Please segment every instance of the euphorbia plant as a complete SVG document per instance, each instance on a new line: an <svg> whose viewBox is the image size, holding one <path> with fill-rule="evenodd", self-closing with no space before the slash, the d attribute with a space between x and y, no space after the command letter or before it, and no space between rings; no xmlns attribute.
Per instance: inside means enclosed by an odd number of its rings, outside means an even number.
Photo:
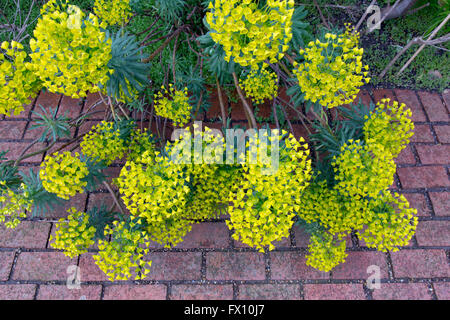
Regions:
<svg viewBox="0 0 450 320"><path fill-rule="evenodd" d="M376 106L351 105L361 86L369 81L368 67L362 64L362 50L359 46L359 35L349 26L342 32L329 30L313 39L304 20L305 10L291 1L213 0L193 5L191 1L171 0L177 7L158 1L149 9L140 1L95 1L94 13L85 12L66 1L51 0L45 5L30 44L30 59L18 43L2 44L5 55L0 56L0 80L18 90L1 89L0 94L12 104L0 110L7 115L20 111L28 95L33 96L41 87L76 98L95 92L100 98L73 120L58 116L57 110L40 114L39 125L48 127L16 160L0 163L0 221L7 220L7 227L15 227L28 212L41 213L49 206L68 199L78 193L105 187L111 195L114 205L81 212L71 208L68 219L59 221L52 246L72 257L85 252L97 241L99 251L93 258L110 279L145 278L151 263L145 258L151 240L171 248L180 242L195 223L218 218L221 213L229 214L227 224L236 239L260 251L272 250L276 242L288 236L295 221L312 234L306 263L326 272L345 260L345 238L353 232L370 247L385 251L405 246L414 233L417 220L405 197L389 192L395 170L394 159L409 141L413 127L408 109L394 101L383 100ZM275 129L255 130L240 140L243 152L235 157L233 136L232 149L220 132L189 124L208 107L206 83L217 87L222 116L227 117L222 88L234 87L246 114L249 128L258 129L253 107L271 101ZM55 150L47 154L39 174L19 175L16 167L37 152L26 153L36 142L48 140L49 146L36 153L49 151L69 128L80 126L100 102L108 106L103 121L79 138L72 138L66 145L78 152ZM177 48L185 44L197 60L197 66L187 68L178 62ZM147 15L158 18L134 36L125 29L128 24ZM292 120L308 123L310 144L293 136ZM172 57L170 66L160 65L160 75L149 79L150 61L158 57L162 61L163 53ZM108 182L104 168L118 161L125 163L118 176ZM169 123L173 129L188 128L177 138L166 140L165 133ZM143 53L147 46L160 41L147 58ZM281 87L287 87L288 101L277 94ZM192 22L203 18L206 9L205 28ZM228 119L223 118L224 129L230 129ZM290 120L288 109L298 116ZM275 155L276 162L265 161ZM314 121L305 115L311 111Z"/></svg>

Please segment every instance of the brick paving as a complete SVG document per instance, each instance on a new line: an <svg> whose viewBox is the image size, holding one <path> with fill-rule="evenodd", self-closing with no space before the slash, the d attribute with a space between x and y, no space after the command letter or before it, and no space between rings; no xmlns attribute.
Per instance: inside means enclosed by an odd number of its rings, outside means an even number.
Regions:
<svg viewBox="0 0 450 320"><path fill-rule="evenodd" d="M308 238L299 228L294 227L289 238L278 243L274 252L260 253L232 239L230 232L222 219L196 225L186 239L175 248L168 250L156 244L152 246L147 258L152 260L152 270L145 280L109 282L92 260L94 250L71 260L49 246L49 236L54 230L54 219L67 216L63 207L42 218L27 219L13 231L0 227L0 299L198 299L363 299L450 299L450 120L450 90L441 94L396 89L362 90L359 96L365 102L374 102L387 97L406 103L411 110L416 129L412 142L396 160L398 166L393 189L405 195L413 206L418 209L419 223L416 234L409 245L394 253L383 253L369 249L354 236L347 239L348 261L328 273L318 271L305 265L305 257ZM55 107L59 105L59 113L75 118L96 98L91 96L84 102L42 92L21 115L0 120L0 141L2 150L11 149L10 156L16 157L26 145L36 138L39 131L31 131L32 110L39 110L39 105ZM66 207L74 206L81 210L110 201L109 195L102 190L74 197ZM68 277L67 268L72 265L80 266L81 289L67 289L66 282ZM372 273L366 270L371 265L378 265L381 278L380 289L370 289L365 281ZM88 122L78 129L72 131L72 138L86 131L102 119L103 113L99 112L90 116ZM226 101L232 108L233 123L245 125L245 117L241 108L232 102ZM43 159L42 155L23 160L21 169L36 168ZM200 117L204 122L221 114L214 100L211 110ZM306 130L294 121L293 126L297 135L306 135ZM117 176L121 165L117 163L107 170ZM58 141L59 147L69 140ZM266 115L264 108L258 115ZM97 109L105 108L101 104Z"/></svg>

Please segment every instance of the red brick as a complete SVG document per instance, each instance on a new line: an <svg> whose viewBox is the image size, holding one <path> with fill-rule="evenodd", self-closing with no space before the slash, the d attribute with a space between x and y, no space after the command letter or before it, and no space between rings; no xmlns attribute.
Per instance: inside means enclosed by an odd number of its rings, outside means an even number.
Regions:
<svg viewBox="0 0 450 320"><path fill-rule="evenodd" d="M4 281L8 280L12 265L14 260L15 252L0 252L0 281Z"/></svg>
<svg viewBox="0 0 450 320"><path fill-rule="evenodd" d="M433 127L436 134L439 142L441 143L445 143L449 144L450 142L450 126L446 125L442 126L438 125L434 125Z"/></svg>
<svg viewBox="0 0 450 320"><path fill-rule="evenodd" d="M372 274L367 272L367 268L372 265L380 266L381 274L381 278L387 278L388 276L387 266L384 253L380 252L349 252L345 262L335 267L332 271L332 278L337 279L366 279Z"/></svg>
<svg viewBox="0 0 450 320"><path fill-rule="evenodd" d="M46 217L55 218L67 218L68 214L67 210L73 207L80 211L84 211L86 202L87 194L85 193L80 193L69 199L68 201L64 202L62 206L58 206L54 208L54 210L48 212L46 216Z"/></svg>
<svg viewBox="0 0 450 320"><path fill-rule="evenodd" d="M380 289L374 289L372 295L375 300L430 300L431 296L428 290L428 286L423 283L382 283Z"/></svg>
<svg viewBox="0 0 450 320"><path fill-rule="evenodd" d="M209 280L265 280L265 270L264 257L262 253L250 252L208 252L206 255L206 278Z"/></svg>
<svg viewBox="0 0 450 320"><path fill-rule="evenodd" d="M0 122L0 139L22 139L22 136L24 132L27 122L25 121L4 121Z"/></svg>
<svg viewBox="0 0 450 320"><path fill-rule="evenodd" d="M421 159L422 164L443 164L445 165L450 164L450 145L417 145L416 148L419 155L420 161Z"/></svg>
<svg viewBox="0 0 450 320"><path fill-rule="evenodd" d="M81 285L80 289L70 289L65 285L41 285L38 294L37 299L40 300L99 300L101 296L101 292L102 288L100 285Z"/></svg>
<svg viewBox="0 0 450 320"><path fill-rule="evenodd" d="M365 296L362 284L306 284L304 287L304 295L306 300L364 300Z"/></svg>
<svg viewBox="0 0 450 320"><path fill-rule="evenodd" d="M416 236L419 246L450 246L450 221L420 221L417 227Z"/></svg>
<svg viewBox="0 0 450 320"><path fill-rule="evenodd" d="M432 202L434 213L438 216L449 216L450 214L450 194L447 192L429 192L430 198Z"/></svg>
<svg viewBox="0 0 450 320"><path fill-rule="evenodd" d="M172 300L233 300L233 287L230 283L230 285L173 285L170 298Z"/></svg>
<svg viewBox="0 0 450 320"><path fill-rule="evenodd" d="M241 300L301 300L300 290L300 286L296 284L247 284L239 286L239 294L238 298Z"/></svg>
<svg viewBox="0 0 450 320"><path fill-rule="evenodd" d="M222 117L219 100L218 93L215 87L211 90L209 101L210 103L210 107L206 113L206 118L210 120L213 119L217 119L219 116ZM222 97L224 105L226 116L229 117L228 110L228 98L226 94L225 94L222 89Z"/></svg>
<svg viewBox="0 0 450 320"><path fill-rule="evenodd" d="M147 275L146 280L201 280L201 253L197 252L154 252L148 254L145 259L152 261L150 273Z"/></svg>
<svg viewBox="0 0 450 320"><path fill-rule="evenodd" d="M372 99L370 96L369 92L366 90L360 90L357 96L353 102L354 104L358 104L360 100L365 106L369 106L371 102L372 103L373 103Z"/></svg>
<svg viewBox="0 0 450 320"><path fill-rule="evenodd" d="M309 243L310 235L302 228L298 226L294 226L296 227L293 227L294 234L296 247L301 247L305 248L308 247Z"/></svg>
<svg viewBox="0 0 450 320"><path fill-rule="evenodd" d="M67 271L67 267L71 265L76 265L76 259L71 259L67 257L61 252L22 252L19 256L13 274L13 280L38 280L42 281L59 280L67 280L68 276Z"/></svg>
<svg viewBox="0 0 450 320"><path fill-rule="evenodd" d="M41 105L45 110L49 111L49 107L51 107L53 111L54 110L56 109L58 105L61 98L61 95L48 92L41 92L36 102L34 111L35 110L40 113L42 112ZM32 113L30 118L35 119L39 118L39 116L33 114Z"/></svg>
<svg viewBox="0 0 450 320"><path fill-rule="evenodd" d="M229 246L229 230L225 223L201 223L192 225L192 230L185 236L183 241L175 247L177 248L225 248Z"/></svg>
<svg viewBox="0 0 450 320"><path fill-rule="evenodd" d="M415 158L411 150L411 148L408 144L405 149L403 149L395 160L395 163L398 164L415 164L416 162Z"/></svg>
<svg viewBox="0 0 450 320"><path fill-rule="evenodd" d="M243 120L247 120L243 105L242 104L242 103L239 99L237 103L231 102L231 116L232 120L236 121ZM249 102L248 98L247 101L248 102Z"/></svg>
<svg viewBox="0 0 450 320"><path fill-rule="evenodd" d="M32 284L14 284L8 285L2 284L0 287L0 300L33 300L36 290L36 285Z"/></svg>
<svg viewBox="0 0 450 320"><path fill-rule="evenodd" d="M449 121L448 112L442 102L438 94L431 93L427 92L417 92L421 100L427 114L431 122L432 121Z"/></svg>
<svg viewBox="0 0 450 320"><path fill-rule="evenodd" d="M89 93L86 98L85 103L83 110L83 112L87 112L89 109L89 113L94 112L96 112L85 119L103 119L104 117L105 110L109 108L107 105L102 102L97 105L93 108L91 108L92 106L101 101L101 97L100 97L99 93ZM96 111L100 111L102 112L98 112Z"/></svg>
<svg viewBox="0 0 450 320"><path fill-rule="evenodd" d="M5 157L9 160L17 160L25 148L29 146L30 142L1 142L1 151L9 151ZM43 153L41 153L22 160L21 162L34 163L41 163L43 157ZM39 151L45 147L45 143L37 143L30 148L25 154L31 154L31 153Z"/></svg>
<svg viewBox="0 0 450 320"><path fill-rule="evenodd" d="M108 209L112 204L113 199L110 193L103 192L101 193L90 193L89 195L88 206L88 210L89 210L95 207L99 208L103 205L106 205Z"/></svg>
<svg viewBox="0 0 450 320"><path fill-rule="evenodd" d="M392 90L388 89L374 89L372 93L374 98L375 102L376 103L382 100L382 99L389 98L391 101L396 100L396 99Z"/></svg>
<svg viewBox="0 0 450 320"><path fill-rule="evenodd" d="M398 168L397 171L398 174L403 187L404 189L413 188L425 188L442 187L446 187L450 185L445 168L440 166L430 166L426 167L412 167Z"/></svg>
<svg viewBox="0 0 450 320"><path fill-rule="evenodd" d="M434 139L431 132L429 125L425 124L415 124L414 130L414 134L410 139L411 142L434 142Z"/></svg>
<svg viewBox="0 0 450 320"><path fill-rule="evenodd" d="M82 125L79 128L78 132L78 136L80 136L83 134L87 133L93 129L93 127L100 123L102 121L92 120L86 120L88 121L84 121Z"/></svg>
<svg viewBox="0 0 450 320"><path fill-rule="evenodd" d="M63 96L57 116L60 117L65 116L72 119L76 118L80 115L83 105L83 103L81 99L74 99L70 97L66 96Z"/></svg>
<svg viewBox="0 0 450 320"><path fill-rule="evenodd" d="M394 276L397 278L402 278L406 277L411 278L450 277L450 270L448 264L446 255L444 250L431 249L427 250L419 249L421 250L402 250L391 254L394 271Z"/></svg>
<svg viewBox="0 0 450 320"><path fill-rule="evenodd" d="M306 265L306 259L304 254L297 252L270 252L271 260L271 278L275 280L287 280L310 279L329 279L329 273L319 271L311 267Z"/></svg>
<svg viewBox="0 0 450 320"><path fill-rule="evenodd" d="M419 101L414 91L408 90L396 89L394 91L397 98L400 103L405 103L406 106L411 109L412 113L412 115L411 120L415 122L425 122L426 118Z"/></svg>
<svg viewBox="0 0 450 320"><path fill-rule="evenodd" d="M94 259L93 258L94 253L91 253L81 254L79 264L81 280L82 282L91 281L106 281L109 279L108 278L104 272L97 266Z"/></svg>
<svg viewBox="0 0 450 320"><path fill-rule="evenodd" d="M436 295L439 300L450 300L450 282L443 282L441 283L433 283L433 285Z"/></svg>
<svg viewBox="0 0 450 320"><path fill-rule="evenodd" d="M45 248L46 244L49 234L51 225L50 223L38 222L23 221L14 229L10 229L6 228L2 225L0 225L0 247L13 248Z"/></svg>
<svg viewBox="0 0 450 320"><path fill-rule="evenodd" d="M432 214L431 213L424 195L419 193L404 193L403 195L405 196L408 201L410 205L410 207L417 209L417 216L429 216Z"/></svg>
<svg viewBox="0 0 450 320"><path fill-rule="evenodd" d="M33 122L30 122L28 127L25 132L24 139L34 140L41 137L45 129L46 128L42 127L33 128L33 125L36 125L36 123L32 121Z"/></svg>
<svg viewBox="0 0 450 320"><path fill-rule="evenodd" d="M166 294L167 288L165 285L161 285L113 285L105 287L104 296L103 300L166 300Z"/></svg>
<svg viewBox="0 0 450 320"><path fill-rule="evenodd" d="M293 124L293 133L296 139L298 139L301 137L303 137L305 141L309 142L309 134L305 126L298 124Z"/></svg>
<svg viewBox="0 0 450 320"><path fill-rule="evenodd" d="M442 94L443 99L446 105L448 112L450 112L450 89L445 89Z"/></svg>

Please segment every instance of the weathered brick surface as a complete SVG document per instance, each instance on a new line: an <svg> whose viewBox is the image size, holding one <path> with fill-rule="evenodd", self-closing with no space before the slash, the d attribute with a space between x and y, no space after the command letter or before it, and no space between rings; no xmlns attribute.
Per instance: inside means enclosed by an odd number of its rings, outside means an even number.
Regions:
<svg viewBox="0 0 450 320"><path fill-rule="evenodd" d="M306 259L304 254L297 252L270 252L271 262L271 278L275 280L283 280L306 279L329 279L329 273L319 271L313 268L306 265Z"/></svg>
<svg viewBox="0 0 450 320"><path fill-rule="evenodd" d="M424 195L420 193L403 193L404 197L405 196L409 203L411 207L417 209L417 216L430 216L431 212L428 206L426 199Z"/></svg>
<svg viewBox="0 0 450 320"><path fill-rule="evenodd" d="M249 284L247 285L240 285L238 299L247 300L301 300L302 298L300 294L300 285L296 284Z"/></svg>
<svg viewBox="0 0 450 320"><path fill-rule="evenodd" d="M436 295L439 300L450 300L450 282L443 282L441 283L433 283L433 285Z"/></svg>
<svg viewBox="0 0 450 320"><path fill-rule="evenodd" d="M388 278L388 271L385 254L381 252L349 252L345 262L335 267L332 271L332 279L366 279L372 274L367 272L368 267L374 265L379 267L381 274L380 274L382 278Z"/></svg>
<svg viewBox="0 0 450 320"><path fill-rule="evenodd" d="M397 278L422 278L445 277L450 277L450 270L445 251L436 249L428 250L419 249L417 250L402 250L391 254L392 264L393 262L394 276Z"/></svg>
<svg viewBox="0 0 450 320"><path fill-rule="evenodd" d="M0 252L0 281L4 281L9 279L8 278L10 273L14 258L15 254L15 252Z"/></svg>
<svg viewBox="0 0 450 320"><path fill-rule="evenodd" d="M25 127L27 123L26 121L3 121L0 126L0 139L21 139L23 134L25 130Z"/></svg>
<svg viewBox="0 0 450 320"><path fill-rule="evenodd" d="M434 142L434 139L431 132L430 126L427 124L415 124L414 130L414 134L410 139L411 142L419 142L423 143L430 142Z"/></svg>
<svg viewBox="0 0 450 320"><path fill-rule="evenodd" d="M1 142L1 150L4 151L8 150L8 153L4 156L9 160L14 160L18 159L21 154L22 154L23 150L29 146L30 142ZM22 160L22 162L36 163L40 163L43 158L43 154L37 154ZM45 143L37 143L31 147L26 153L27 155L39 151L45 147Z"/></svg>
<svg viewBox="0 0 450 320"><path fill-rule="evenodd" d="M331 273L318 271L306 265L305 250L309 243L309 235L295 225L293 229L293 236L276 243L276 249L266 255L253 251L246 245L230 239L228 227L222 221L197 224L174 251L163 249L161 245L153 243L146 259L152 261L151 271L145 280L152 283L118 282L111 283L95 263L90 252L71 260L60 253L45 249L49 232L55 234L54 222L24 222L14 230L0 229L0 292L0 299L101 299L190 299L198 300L213 299L309 299L366 299L363 283L368 278L367 267L371 265L380 266L383 280L389 279L387 254L374 251L366 251L364 241L358 241L362 251L355 248L349 250L346 262L333 269ZM398 192L403 193L421 218L414 241L400 252L390 253L394 281L401 278L401 283L384 283L370 294L374 299L450 299L449 286L450 273L448 251L450 206L448 168L449 164L450 124L448 117L450 105L450 91L446 90L441 96L434 93L384 89L372 91L361 90L358 96L366 106L372 101L371 94L376 102L386 97L405 103L412 111L412 119L415 123L415 133L410 143L395 160L399 167L397 172L402 189ZM34 99L22 114L0 121L0 138L3 150L11 149L8 156L14 160L33 139L42 134L42 129L31 130L31 110L41 111L38 104L54 108L60 104L59 115L67 111L70 117L75 117L99 99L99 94L92 94L84 101L41 92L35 106ZM111 196L102 187L93 193L77 195L64 205L49 212L45 218L54 219L67 216L66 210L72 206L80 210L104 203L111 204ZM81 290L69 290L65 284L68 277L67 267L79 263L82 285ZM93 111L101 111L88 117L88 121L77 131L79 135L88 131L103 118L107 106L101 102ZM246 127L246 118L239 99L232 107L231 115L236 124ZM199 115L199 119L216 117L221 114L214 87L212 93L212 107L208 113ZM23 161L20 169L38 169L42 154ZM308 132L301 124L293 122L295 136L307 139ZM269 117L271 110L271 104L260 105L258 116ZM105 170L114 177L118 176L123 160ZM215 119L207 126L219 129L222 124ZM62 146L65 142L59 141L47 154ZM41 149L46 144L38 143L29 152ZM354 247L350 236L346 238L347 248ZM18 259L13 262L17 248L25 248L18 255ZM431 279L432 292L428 282L420 282L422 278ZM280 96L287 101L285 90L280 89ZM289 107L286 111L292 117L298 117ZM16 284L15 281L32 281L32 284ZM169 137L173 129L167 127L166 133ZM77 132L72 128L71 137ZM392 188L398 189L394 182Z"/></svg>
<svg viewBox="0 0 450 320"><path fill-rule="evenodd" d="M450 145L417 145L416 148L419 155L420 161L421 159L422 164L437 164L450 165Z"/></svg>
<svg viewBox="0 0 450 320"><path fill-rule="evenodd" d="M167 288L165 285L113 285L105 287L104 295L103 299L106 300L165 300L167 293L166 294Z"/></svg>
<svg viewBox="0 0 450 320"><path fill-rule="evenodd" d="M233 299L233 287L230 283L226 285L176 285L172 286L171 294L170 299L173 300L229 300Z"/></svg>
<svg viewBox="0 0 450 320"><path fill-rule="evenodd" d="M37 299L40 300L98 300L100 299L102 287L99 285L81 285L80 289L70 289L65 285L41 285L38 294Z"/></svg>
<svg viewBox="0 0 450 320"><path fill-rule="evenodd" d="M418 224L416 232L416 236L419 246L450 246L450 221L422 221Z"/></svg>
<svg viewBox="0 0 450 320"><path fill-rule="evenodd" d="M49 234L50 230L50 223L40 222L34 222L24 221L18 225L15 229L10 229L5 227L4 225L0 224L0 247L9 248L45 248Z"/></svg>
<svg viewBox="0 0 450 320"><path fill-rule="evenodd" d="M76 259L71 259L67 257L61 252L21 252L19 255L12 277L13 280L38 280L42 281L61 280L66 281L69 275L67 272L67 268L71 265L76 265Z"/></svg>
<svg viewBox="0 0 450 320"><path fill-rule="evenodd" d="M450 216L450 193L448 192L429 192L429 194L433 207L434 211L437 216Z"/></svg>
<svg viewBox="0 0 450 320"><path fill-rule="evenodd" d="M398 168L397 171L398 174L403 187L407 189L412 188L427 188L442 187L446 187L450 186L450 182L446 172L445 168L441 166L426 166L422 167L412 167Z"/></svg>
<svg viewBox="0 0 450 320"><path fill-rule="evenodd" d="M84 282L89 281L106 281L109 279L104 272L95 264L95 261L92 256L95 255L91 253L81 254L79 262L80 277L80 281Z"/></svg>
<svg viewBox="0 0 450 320"><path fill-rule="evenodd" d="M417 97L415 94L411 94L411 91L409 90L396 89L394 91L398 101L401 103L405 103L406 106L411 109L412 113L412 115L411 120L415 122L424 122L427 120Z"/></svg>
<svg viewBox="0 0 450 320"><path fill-rule="evenodd" d="M37 285L33 284L0 284L0 300L32 300L35 294Z"/></svg>
<svg viewBox="0 0 450 320"><path fill-rule="evenodd" d="M63 202L63 205L56 207L52 210L47 213L45 217L52 218L68 218L66 217L70 214L66 211L72 207L76 208L77 210L84 211L87 197L87 196L86 192L82 194L78 194L73 197L72 197L67 201Z"/></svg>
<svg viewBox="0 0 450 320"><path fill-rule="evenodd" d="M415 164L416 162L415 158L411 150L411 148L412 147L408 146L406 148L402 150L395 160L395 163L398 164Z"/></svg>
<svg viewBox="0 0 450 320"><path fill-rule="evenodd" d="M206 254L206 278L209 280L265 280L265 267L263 254L254 252L210 252Z"/></svg>
<svg viewBox="0 0 450 320"><path fill-rule="evenodd" d="M152 265L150 273L147 275L146 280L201 280L201 253L195 252L155 252L150 254L145 258L152 261Z"/></svg>
<svg viewBox="0 0 450 320"><path fill-rule="evenodd" d="M393 90L387 89L376 89L372 92L375 102L376 103L383 99L387 98L391 100L391 101L396 100L394 94Z"/></svg>
<svg viewBox="0 0 450 320"><path fill-rule="evenodd" d="M449 144L450 142L450 126L448 125L434 125L433 128L436 133L438 139L440 143L445 143Z"/></svg>
<svg viewBox="0 0 450 320"><path fill-rule="evenodd" d="M427 92L417 92L420 98L430 121L449 121L448 111L447 111L438 94L431 93Z"/></svg>
<svg viewBox="0 0 450 320"><path fill-rule="evenodd" d="M180 243L175 247L180 248L225 248L229 246L229 230L225 223L213 223L204 223L196 224L192 226L192 230L185 236L183 242Z"/></svg>
<svg viewBox="0 0 450 320"><path fill-rule="evenodd" d="M307 300L362 300L366 299L365 296L362 284L356 284L350 283L352 284L306 284L304 287L304 298Z"/></svg>
<svg viewBox="0 0 450 320"><path fill-rule="evenodd" d="M372 295L375 300L430 300L432 297L430 293L426 284L422 283L380 283L380 289L374 289Z"/></svg>

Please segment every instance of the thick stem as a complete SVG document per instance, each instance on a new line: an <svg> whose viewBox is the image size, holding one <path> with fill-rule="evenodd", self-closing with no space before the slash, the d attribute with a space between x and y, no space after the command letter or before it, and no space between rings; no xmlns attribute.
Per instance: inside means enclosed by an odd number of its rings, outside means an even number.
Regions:
<svg viewBox="0 0 450 320"><path fill-rule="evenodd" d="M223 98L221 90L221 87L218 79L216 76L216 82L217 90L219 101L222 117L223 127L226 128L226 113L224 105Z"/></svg>

